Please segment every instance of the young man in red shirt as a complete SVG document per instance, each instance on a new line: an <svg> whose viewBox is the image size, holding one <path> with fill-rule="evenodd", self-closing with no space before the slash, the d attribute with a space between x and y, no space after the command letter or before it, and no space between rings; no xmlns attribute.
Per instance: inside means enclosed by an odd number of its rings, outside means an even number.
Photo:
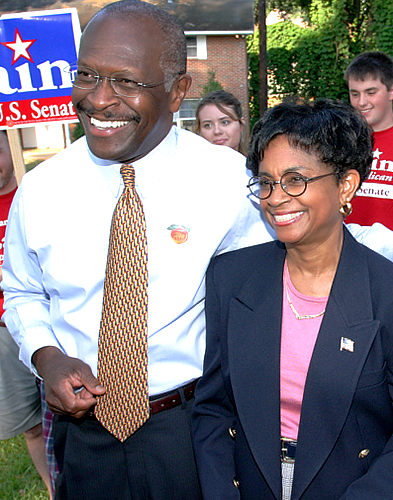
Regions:
<svg viewBox="0 0 393 500"><path fill-rule="evenodd" d="M371 171L367 180L358 191L356 197L353 201L353 213L345 221L364 225L370 225L378 221L393 230L393 110L392 106L393 96L393 59L383 52L365 52L356 57L350 64L346 70L344 76L348 84L351 105L362 114L372 129L374 137L374 156Z"/></svg>

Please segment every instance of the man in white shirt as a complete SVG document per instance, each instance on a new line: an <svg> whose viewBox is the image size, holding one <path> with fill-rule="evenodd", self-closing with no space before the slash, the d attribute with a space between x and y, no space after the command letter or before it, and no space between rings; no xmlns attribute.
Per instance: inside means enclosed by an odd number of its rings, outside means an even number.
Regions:
<svg viewBox="0 0 393 500"><path fill-rule="evenodd" d="M48 404L56 415L54 425L55 451L60 470L56 493L58 499L118 499L191 500L200 498L190 436L189 419L195 382L201 374L205 346L204 329L204 279L209 260L213 255L257 242L266 241L274 237L261 220L259 210L247 198L247 177L243 157L232 149L212 145L200 137L172 126L173 113L177 111L190 85L190 78L186 73L186 50L184 34L172 17L152 5L143 2L125 1L108 5L90 21L82 37L72 101L87 135L24 177L10 213L5 253L4 280L6 303L5 321L20 347L21 360L44 379ZM122 443L99 423L92 410L106 390L97 378L98 343L108 245L112 215L123 188L120 167L123 162L132 163L135 170L135 186L143 207L147 230L148 260L148 377L151 414L147 422ZM383 245L393 248L391 232L384 233ZM378 229L370 239L377 245Z"/></svg>
<svg viewBox="0 0 393 500"><path fill-rule="evenodd" d="M109 5L92 19L83 34L73 92L73 102L87 136L24 176L10 215L4 271L6 306L5 320L20 347L22 361L43 378L49 407L55 413L54 430L55 451L60 470L55 498L114 499L136 498L173 499L200 499L189 431L189 419L195 382L201 375L204 350L204 276L211 256L249 243L273 238L263 223L257 228L258 238L249 231L260 218L259 210L247 200L247 176L243 156L230 149L212 145L195 134L172 127L173 113L177 111L190 84L190 78L186 73L186 48L184 35L179 25L167 14L150 4L128 2ZM91 410L105 391L97 379L98 340L103 299L103 289L112 214L123 189L120 167L123 162L133 162L136 190L142 202L146 221L148 250L148 375L151 416L147 422L123 443L115 438L96 420Z"/></svg>

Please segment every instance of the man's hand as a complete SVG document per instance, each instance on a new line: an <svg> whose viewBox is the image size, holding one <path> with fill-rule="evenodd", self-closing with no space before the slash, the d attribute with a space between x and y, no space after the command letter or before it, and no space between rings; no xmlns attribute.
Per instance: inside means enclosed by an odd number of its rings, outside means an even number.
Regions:
<svg viewBox="0 0 393 500"><path fill-rule="evenodd" d="M44 379L46 397L49 408L53 413L67 415L77 418L82 417L97 401L96 396L102 396L105 392L105 388L99 384L98 380L93 374L89 366L81 360L67 356L61 352L58 348L49 346L37 350L33 355L33 362L39 374Z"/></svg>

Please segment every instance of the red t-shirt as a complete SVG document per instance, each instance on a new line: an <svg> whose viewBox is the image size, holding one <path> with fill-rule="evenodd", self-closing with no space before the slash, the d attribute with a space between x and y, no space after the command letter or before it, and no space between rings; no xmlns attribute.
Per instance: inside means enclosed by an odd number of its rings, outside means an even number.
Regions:
<svg viewBox="0 0 393 500"><path fill-rule="evenodd" d="M4 242L9 210L14 196L16 192L17 188L14 189L14 190L4 195L0 195L0 266L2 266L4 257ZM2 315L4 311L3 306L4 299L3 294L0 290L0 321Z"/></svg>
<svg viewBox="0 0 393 500"><path fill-rule="evenodd" d="M346 218L346 222L350 222L368 226L376 222L380 222L393 231L393 127L382 131L374 132L374 151L371 171L366 182L363 183L352 203L353 207L353 212L350 216Z"/></svg>

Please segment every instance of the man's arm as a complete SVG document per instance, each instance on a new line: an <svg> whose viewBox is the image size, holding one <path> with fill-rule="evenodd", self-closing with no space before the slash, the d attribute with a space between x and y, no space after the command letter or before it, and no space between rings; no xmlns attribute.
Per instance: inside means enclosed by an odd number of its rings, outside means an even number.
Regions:
<svg viewBox="0 0 393 500"><path fill-rule="evenodd" d="M8 218L7 231L5 244L2 287L4 291L6 312L3 317L12 336L20 348L20 358L31 370L37 372L44 380L48 404L51 410L57 413L69 414L75 417L81 417L96 401L94 396L103 394L105 390L93 375L89 366L80 360L65 355L53 331L51 324L51 299L44 283L42 268L37 254L29 244L25 229L25 217L20 190L15 196Z"/></svg>

